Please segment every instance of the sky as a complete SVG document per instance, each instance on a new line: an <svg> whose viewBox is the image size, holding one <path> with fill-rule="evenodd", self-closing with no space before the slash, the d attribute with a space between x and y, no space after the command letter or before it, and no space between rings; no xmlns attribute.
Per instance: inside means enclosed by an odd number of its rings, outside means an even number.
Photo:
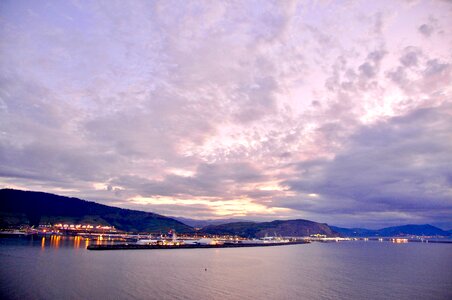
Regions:
<svg viewBox="0 0 452 300"><path fill-rule="evenodd" d="M184 1L0 1L0 187L42 191L77 197L109 205L197 219L239 218L248 220L307 219L339 226L376 228L402 224L432 224L452 230L452 1L446 1Z"/></svg>

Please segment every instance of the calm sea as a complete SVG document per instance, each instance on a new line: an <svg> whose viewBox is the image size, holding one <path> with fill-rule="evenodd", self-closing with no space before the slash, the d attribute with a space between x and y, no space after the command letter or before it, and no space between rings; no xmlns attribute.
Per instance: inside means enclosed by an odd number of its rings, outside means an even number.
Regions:
<svg viewBox="0 0 452 300"><path fill-rule="evenodd" d="M106 251L89 251L85 249L85 241L63 238L57 241L49 239L6 238L0 240L0 299L7 299L411 299L452 299L452 244L415 243L395 244L388 242L362 241L331 243L316 243L276 247L217 249L145 250Z"/></svg>

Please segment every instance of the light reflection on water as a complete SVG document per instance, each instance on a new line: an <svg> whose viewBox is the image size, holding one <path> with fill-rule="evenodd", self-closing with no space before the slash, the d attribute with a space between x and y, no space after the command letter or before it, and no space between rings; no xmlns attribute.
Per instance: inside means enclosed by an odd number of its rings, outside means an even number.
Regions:
<svg viewBox="0 0 452 300"><path fill-rule="evenodd" d="M80 248L86 249L91 242L98 245L107 244L113 244L119 242L111 239L107 239L103 238L93 239L85 238L81 236L69 236L51 235L43 237L33 237L29 238L30 240L30 245L33 246L37 240L40 240L40 244L42 251L48 248L57 249L63 247L68 248L66 247L77 249L82 249Z"/></svg>
<svg viewBox="0 0 452 300"><path fill-rule="evenodd" d="M133 299L452 299L452 244L406 243L402 244L371 242L311 243L313 244L263 248L209 249L159 250L91 251L85 249L87 241L82 238L55 236L30 240L24 239L0 239L0 295L6 299L94 299L98 298Z"/></svg>
<svg viewBox="0 0 452 300"><path fill-rule="evenodd" d="M82 237L78 236L74 237L69 237L56 235L53 235L49 236L41 237L40 240L41 250L45 250L49 248L55 249L59 249L61 247L69 247L77 249L81 248L81 241ZM36 238L32 238L32 240L34 239L38 239Z"/></svg>

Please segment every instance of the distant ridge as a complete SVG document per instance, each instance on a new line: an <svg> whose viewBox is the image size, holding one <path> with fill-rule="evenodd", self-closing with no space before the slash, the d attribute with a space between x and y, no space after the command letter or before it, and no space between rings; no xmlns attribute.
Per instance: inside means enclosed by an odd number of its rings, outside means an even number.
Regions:
<svg viewBox="0 0 452 300"><path fill-rule="evenodd" d="M384 237L406 236L410 235L419 236L448 236L452 234L437 227L427 224L417 225L409 224L407 225L397 226L384 228L376 230L365 229L363 228L343 228L339 227L331 226L332 229L340 233L345 236L350 237L375 237L379 236Z"/></svg>
<svg viewBox="0 0 452 300"><path fill-rule="evenodd" d="M263 237L267 235L270 236L282 236L289 237L309 236L315 234L325 235L329 237L333 237L340 236L340 234L331 229L328 225L307 220L297 219L299 220L277 220L270 222L239 222L217 225L211 225L201 229L201 232L209 234L236 235L244 237L257 238Z"/></svg>
<svg viewBox="0 0 452 300"><path fill-rule="evenodd" d="M135 232L161 232L165 233L172 229L182 233L192 232L193 228L176 220L158 214L134 210L124 209L109 206L70 197L61 196L49 193L8 189L0 189L0 227L5 227L23 224L36 225L49 223L94 224L115 226L119 230Z"/></svg>

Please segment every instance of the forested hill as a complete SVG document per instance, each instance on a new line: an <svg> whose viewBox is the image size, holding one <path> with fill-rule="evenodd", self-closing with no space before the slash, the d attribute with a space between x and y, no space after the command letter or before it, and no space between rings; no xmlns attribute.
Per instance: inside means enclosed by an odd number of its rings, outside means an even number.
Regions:
<svg viewBox="0 0 452 300"><path fill-rule="evenodd" d="M0 189L0 226L3 227L25 224L33 225L44 224L68 223L75 224L94 224L115 226L118 230L137 232L166 232L172 229L182 233L192 232L193 228L176 220L158 214L134 210L117 208L75 198L56 195L48 193L7 189Z"/></svg>
<svg viewBox="0 0 452 300"><path fill-rule="evenodd" d="M307 220L297 219L299 220L277 220L270 222L239 222L217 225L213 225L205 227L200 231L210 234L235 235L241 236L243 237L258 238L266 236L281 236L288 237L309 236L315 234L325 235L329 237L335 237L340 235L330 228L327 224L319 223Z"/></svg>

